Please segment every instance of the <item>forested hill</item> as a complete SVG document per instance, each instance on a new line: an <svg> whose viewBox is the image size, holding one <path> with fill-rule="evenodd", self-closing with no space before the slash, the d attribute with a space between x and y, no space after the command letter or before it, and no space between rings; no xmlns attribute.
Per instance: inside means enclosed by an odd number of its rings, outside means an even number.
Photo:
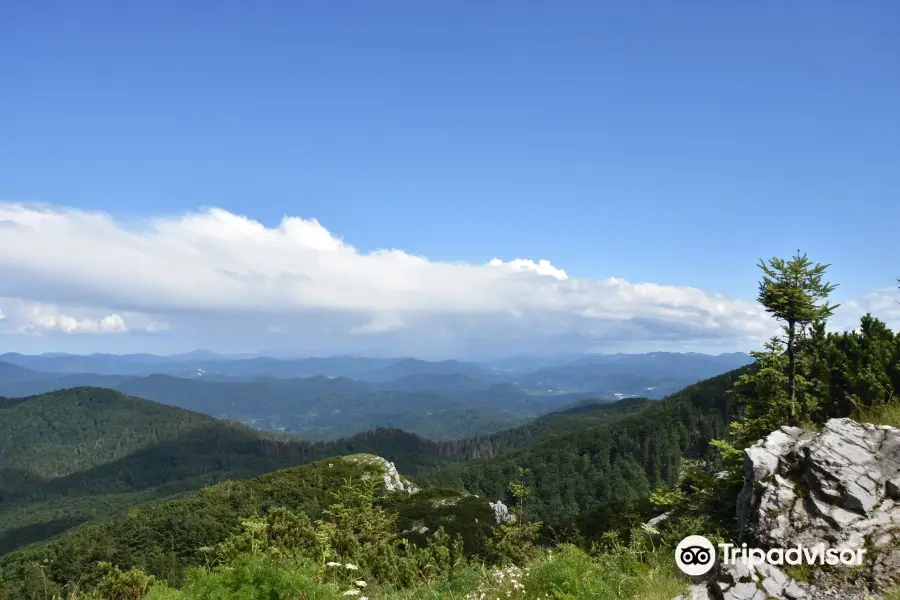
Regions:
<svg viewBox="0 0 900 600"><path fill-rule="evenodd" d="M455 441L433 442L396 429L378 429L333 442L305 442L152 402L103 388L74 388L8 403L0 414L0 439L4 440L0 454L0 553L55 534L83 522L110 515L126 506L209 485L227 478L242 479L327 457L366 452L383 455L411 476L433 471L445 463L496 457L537 444L536 454L553 456L553 445L539 444L545 438L582 432L586 437L607 435L594 426L643 410L655 403L644 399L628 399L608 404L576 403L526 425L488 436ZM495 461L489 472L506 472L515 462ZM459 485L471 483L453 470L446 472L449 481ZM486 485L477 474L475 488L500 492L498 486ZM573 505L592 506L591 498L579 498ZM473 463L474 474L485 468L479 463Z"/></svg>
<svg viewBox="0 0 900 600"><path fill-rule="evenodd" d="M412 474L433 465L436 458L463 460L495 456L545 437L612 419L645 407L651 400L629 399L611 403L580 403L549 414L525 425L487 436L435 443L398 429L380 428L331 442L305 442L290 436L265 432L240 424L169 406L103 388L73 388L37 396L0 400L0 491L12 473L28 474L26 479L42 482L43 489L65 487L66 482L78 481L79 489L103 489L106 485L118 491L132 491L141 483L158 485L198 474L208 475L218 470L239 476L254 476L258 471L250 457L266 456L274 468L347 452L371 451L383 454Z"/></svg>
<svg viewBox="0 0 900 600"><path fill-rule="evenodd" d="M572 431L585 429L644 409L655 402L646 398L627 398L616 402L592 401L584 401L560 408L524 425L485 436L477 436L462 440L448 442L441 444L441 456L459 461L464 461L495 458L519 448L533 444L543 439Z"/></svg>
<svg viewBox="0 0 900 600"><path fill-rule="evenodd" d="M73 388L43 395L0 402L0 554L27 543L38 541L84 522L111 515L128 506L209 485L225 479L243 479L328 457L367 452L387 457L406 473L414 474L433 469L448 460L462 460L475 456L491 456L561 431L610 418L639 406L635 400L593 406L575 421L560 414L486 438L433 442L398 429L377 429L332 442L306 442L287 436L258 431L242 424L225 421L102 388Z"/></svg>
<svg viewBox="0 0 900 600"><path fill-rule="evenodd" d="M111 515L127 506L210 485L225 479L241 479L323 458L362 452L384 455L406 473L440 484L450 484L495 497L507 497L505 486L519 465L531 465L535 475L536 512L549 521L560 522L613 500L625 500L645 495L652 484L667 481L682 454L690 449L704 450L703 442L720 430L727 416L725 390L737 375L732 373L692 386L660 403L632 398L609 404L576 404L523 426L489 436L435 443L399 430L379 429L334 442L311 443L260 431L100 388L77 388L29 398L3 409L0 437L3 441L0 465L0 553L51 536L80 523ZM442 470L447 461L460 464ZM480 457L496 460L466 462Z"/></svg>
<svg viewBox="0 0 900 600"><path fill-rule="evenodd" d="M94 560L111 559L122 566L138 563L162 576L176 575L186 565L201 560L196 548L223 540L240 518L259 509L288 502L283 490L295 488L290 470L259 481L282 481L277 485L221 486L174 501L150 504L125 516L121 509L227 479L246 479L262 473L331 456L365 452L386 456L397 462L401 472L420 473L415 479L430 489L454 487L491 498L509 500L507 484L519 476L519 466L531 469L524 479L532 489L531 512L552 527L576 525L587 535L596 534L609 525L596 517L612 505L645 498L655 485L673 481L682 455L704 453L709 440L721 435L731 410L728 392L741 370L696 384L660 402L630 399L607 405L576 404L523 427L480 439L435 443L395 430L379 430L337 442L315 443L292 441L226 422L208 420L165 441L149 445L117 460L20 490L10 502L0 503L0 554L105 514L123 516L84 526L24 552L11 554L3 559L7 573L37 559L47 558L63 582ZM47 404L72 411L91 396L112 406L154 404L106 390L76 388L54 399L43 398L31 406ZM463 461L477 451L501 455L491 460ZM67 515L66 522L45 521L47 514ZM449 459L461 462L441 468L440 462ZM175 555L165 553L162 546L178 548ZM166 527L177 528L160 538ZM232 498L224 503L223 490ZM17 405L25 408L35 399Z"/></svg>
<svg viewBox="0 0 900 600"><path fill-rule="evenodd" d="M43 478L55 478L97 466L121 458L142 447L175 437L193 428L216 423L215 419L201 414L158 404L102 388L79 388L59 391L27 398L7 399L0 404L0 436L3 440L0 450L0 490L4 484L3 471L15 468Z"/></svg>
<svg viewBox="0 0 900 600"><path fill-rule="evenodd" d="M671 482L677 473L682 456L707 456L710 440L724 437L727 423L734 417L734 401L730 392L738 378L754 367L748 366L693 385L639 411L602 422L586 420L583 427L544 437L498 458L450 465L419 476L424 484L456 486L489 497L508 498L507 483L517 477L520 466L527 466L530 471L525 481L532 490L530 515L554 526L579 525L583 529L597 529L596 525L585 527L595 513L614 503L622 503L646 498L654 487Z"/></svg>
<svg viewBox="0 0 900 600"><path fill-rule="evenodd" d="M332 456L366 452L383 454L409 473L435 466L440 452L440 445L399 430L380 429L332 442L308 442L252 429L246 425L224 421L101 388L76 388L8 402L0 407L0 553L49 536L83 522L108 516L130 505L231 479L242 479Z"/></svg>
<svg viewBox="0 0 900 600"><path fill-rule="evenodd" d="M139 566L173 582L180 582L186 566L203 564L206 559L201 549L221 543L234 533L242 519L275 507L299 509L312 518L318 518L331 501L330 495L352 477L357 479L379 463L370 456L364 454L329 460L269 473L258 478L239 481L228 481L171 499L145 504L109 520L89 524L73 532L62 535L49 542L3 556L0 560L0 598L20 598L23 591L16 586L28 584L28 570L35 563L42 564L50 585L74 581L90 573L95 561L109 561L124 568ZM403 526L406 514L415 515L439 496L451 499L444 509L428 508L432 518L448 512L447 527L464 526L470 535L474 529L490 529L493 514L486 500L480 500L475 506L452 491L417 495L401 494L393 508ZM464 521L452 518L452 514L465 509L470 516ZM481 525L474 523L473 517L480 517Z"/></svg>

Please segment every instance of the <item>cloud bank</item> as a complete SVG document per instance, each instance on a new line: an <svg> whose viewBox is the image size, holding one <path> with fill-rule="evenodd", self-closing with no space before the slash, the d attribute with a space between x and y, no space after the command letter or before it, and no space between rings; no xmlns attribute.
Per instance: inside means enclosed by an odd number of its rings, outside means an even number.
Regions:
<svg viewBox="0 0 900 600"><path fill-rule="evenodd" d="M216 343L249 351L278 346L309 353L377 351L388 353L451 354L476 350L498 353L598 349L713 347L750 349L773 333L773 323L757 304L694 288L631 282L616 278L597 280L576 278L545 260L495 258L484 264L436 262L392 248L362 253L314 220L286 216L276 228L217 208L133 224L123 223L106 214L61 207L0 203L0 315L0 333L51 336L88 334L129 337L155 335L196 347ZM851 310L881 303L890 292L860 300Z"/></svg>

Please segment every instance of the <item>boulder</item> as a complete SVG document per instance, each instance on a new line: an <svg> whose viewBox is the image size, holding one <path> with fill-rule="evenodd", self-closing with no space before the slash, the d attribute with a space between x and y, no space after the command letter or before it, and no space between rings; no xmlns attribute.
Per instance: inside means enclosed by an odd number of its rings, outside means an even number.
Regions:
<svg viewBox="0 0 900 600"><path fill-rule="evenodd" d="M858 423L849 419L831 419L817 433L786 425L745 450L745 481L737 501L741 542L764 550L802 546L811 550L821 545L833 548L865 550L865 560L859 567L833 566L813 566L811 581L795 581L778 567L767 564L751 566L739 560L734 564L717 564L705 582L693 582L689 597L723 600L873 600L882 598L877 592L900 584L900 428Z"/></svg>
<svg viewBox="0 0 900 600"><path fill-rule="evenodd" d="M490 507L494 512L495 520L497 524L512 523L516 523L516 516L510 512L508 507L500 500L496 502L489 502Z"/></svg>
<svg viewBox="0 0 900 600"><path fill-rule="evenodd" d="M738 498L737 510L742 540L763 548L790 548L799 545L811 548L823 543L829 547L864 549L866 558L861 575L876 587L882 588L900 582L900 438L900 429L859 423L849 419L831 419L817 434L792 427L783 427L745 450L745 482Z"/></svg>

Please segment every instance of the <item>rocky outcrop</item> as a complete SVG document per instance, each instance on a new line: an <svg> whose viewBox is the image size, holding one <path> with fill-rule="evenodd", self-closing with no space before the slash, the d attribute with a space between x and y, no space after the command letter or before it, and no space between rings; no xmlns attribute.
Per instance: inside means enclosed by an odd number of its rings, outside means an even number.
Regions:
<svg viewBox="0 0 900 600"><path fill-rule="evenodd" d="M386 491L404 492L410 494L414 494L419 492L419 488L400 475L394 464L386 459L377 455L365 454L359 454L343 457L344 460L355 463L360 463L367 466L373 467L378 470L383 478Z"/></svg>
<svg viewBox="0 0 900 600"><path fill-rule="evenodd" d="M817 433L786 425L745 450L745 481L737 501L741 541L761 550L822 547L865 551L860 566L818 565L802 570L809 581L799 581L789 577L790 570L765 563L753 566L739 559L733 564L724 564L720 557L710 574L695 580L685 600L876 600L882 597L876 592L900 584L900 429L859 423L849 419L831 419Z"/></svg>
<svg viewBox="0 0 900 600"><path fill-rule="evenodd" d="M720 566L708 581L695 587L693 600L881 600L880 596L871 593L863 586L848 584L827 587L795 580L791 578L776 566L765 564L750 566L740 560L732 565Z"/></svg>
<svg viewBox="0 0 900 600"><path fill-rule="evenodd" d="M859 423L848 419L832 419L825 424L821 432L815 433L792 427L782 427L745 451L745 483L738 499L737 507L742 539L763 548L813 547L823 543L830 548L865 549L865 562L858 575L880 588L900 581L900 429Z"/></svg>
<svg viewBox="0 0 900 600"><path fill-rule="evenodd" d="M497 524L512 523L516 522L516 516L510 512L508 507L500 500L496 502L489 502L489 504L494 513L495 520Z"/></svg>

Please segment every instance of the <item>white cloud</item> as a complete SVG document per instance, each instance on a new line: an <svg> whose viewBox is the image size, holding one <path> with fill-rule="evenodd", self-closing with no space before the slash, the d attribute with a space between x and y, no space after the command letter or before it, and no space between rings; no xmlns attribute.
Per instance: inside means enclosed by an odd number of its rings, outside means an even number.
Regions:
<svg viewBox="0 0 900 600"><path fill-rule="evenodd" d="M61 308L54 304L24 300L17 298L0 297L0 307L6 307L8 316L0 327L0 334L25 334L35 336L51 335L55 333L64 334L117 334L146 332L151 333L166 331L169 327L166 323L154 321L139 313L126 313L120 314L107 309L78 306L72 306Z"/></svg>
<svg viewBox="0 0 900 600"><path fill-rule="evenodd" d="M143 330L149 333L158 333L168 331L171 327L166 323L151 321L144 325Z"/></svg>
<svg viewBox="0 0 900 600"><path fill-rule="evenodd" d="M351 328L350 333L369 334L384 333L404 329L408 326L404 321L395 315L389 314L376 315L369 323Z"/></svg>
<svg viewBox="0 0 900 600"><path fill-rule="evenodd" d="M619 347L636 342L644 347L697 345L751 348L774 333L774 322L756 304L695 288L631 282L618 278L596 280L573 277L549 261L518 258L506 261L495 258L484 264L436 262L395 249L360 252L315 221L286 216L276 228L216 208L134 224L122 224L106 214L63 208L0 203L0 222L5 223L0 240L0 295L24 304L44 306L42 320L29 317L24 310L8 311L4 327L63 332L143 332L176 336L190 334L198 347L210 340L242 340L251 347L265 343L267 332L283 332L282 338L315 352L350 350L378 338L399 352L430 347L479 348L492 344L514 352L546 348ZM879 307L880 297L859 300Z"/></svg>
<svg viewBox="0 0 900 600"><path fill-rule="evenodd" d="M12 315L19 323L15 330L19 333L38 335L51 332L58 332L67 334L80 333L126 333L128 329L123 318L118 314L110 314L96 319L72 316L61 312L54 306L40 303L20 303L21 310L13 311Z"/></svg>
<svg viewBox="0 0 900 600"><path fill-rule="evenodd" d="M859 329L859 318L866 313L870 313L882 320L893 329L900 329L900 291L895 287L885 288L863 295L856 299L844 302L835 312L834 322L837 327L844 330Z"/></svg>
<svg viewBox="0 0 900 600"><path fill-rule="evenodd" d="M488 262L488 266L505 268L509 270L524 272L530 272L542 275L548 275L560 280L564 280L568 279L566 272L553 266L548 260L541 260L536 263L532 260L526 259L515 259L505 263L498 258L494 258Z"/></svg>

